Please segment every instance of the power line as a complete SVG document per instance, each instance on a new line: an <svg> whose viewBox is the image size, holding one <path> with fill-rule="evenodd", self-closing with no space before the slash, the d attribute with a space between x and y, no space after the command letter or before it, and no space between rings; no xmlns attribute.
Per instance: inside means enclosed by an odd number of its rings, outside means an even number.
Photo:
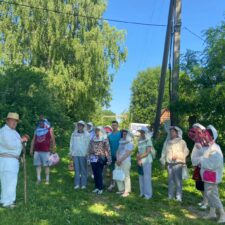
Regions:
<svg viewBox="0 0 225 225"><path fill-rule="evenodd" d="M199 39L203 41L204 44L205 41L202 37L195 33L185 26L185 27L182 28L186 30L187 30L187 31Z"/></svg>
<svg viewBox="0 0 225 225"><path fill-rule="evenodd" d="M25 4L13 2L4 1L0 1L2 3L13 5L15 5L28 8L39 10L41 10L58 14L69 15L71 16L84 18L88 19L101 20L111 22L112 22L127 24L137 25L146 26L163 27L167 27L166 26L165 24L147 23L132 21L128 21L115 19L105 18L100 18L92 16L88 16L79 14L76 14L65 12L60 11L42 7L38 7Z"/></svg>
<svg viewBox="0 0 225 225"><path fill-rule="evenodd" d="M100 20L104 21L120 23L125 24L137 25L141 26L158 27L165 27L168 25L162 24L151 23L147 23L132 21L120 20L116 19L106 18L99 18L97 17L84 15L71 13L65 12L60 11L42 7L38 7L21 3L12 2L1 0L0 1L0 3L8 4L13 5L19 6L32 9L40 10L48 12L50 12L58 14L67 15L89 19ZM205 41L202 37L195 33L185 26L182 28L186 30L190 33L202 41L205 42Z"/></svg>

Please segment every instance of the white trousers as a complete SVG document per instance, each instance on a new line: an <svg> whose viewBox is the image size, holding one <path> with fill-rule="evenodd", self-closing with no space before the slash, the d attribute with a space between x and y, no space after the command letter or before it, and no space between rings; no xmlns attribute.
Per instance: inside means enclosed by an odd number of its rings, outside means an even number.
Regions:
<svg viewBox="0 0 225 225"><path fill-rule="evenodd" d="M125 180L123 181L117 181L118 190L121 192L123 191L127 193L130 193L131 191L131 185L130 174L131 162L127 161L129 162L124 161L126 162L122 162L121 166L119 168L122 168L123 171L125 175ZM118 168L118 166L116 164L116 168Z"/></svg>
<svg viewBox="0 0 225 225"><path fill-rule="evenodd" d="M205 183L204 184L204 193L206 197L208 200L210 207L212 207L218 209L223 209L223 206L221 201L219 197L218 189L218 185L217 184Z"/></svg>
<svg viewBox="0 0 225 225"><path fill-rule="evenodd" d="M140 191L140 195L144 195L147 198L152 198L153 193L151 192L153 192L152 187L152 163L144 163L143 166L143 175L139 175L139 181Z"/></svg>
<svg viewBox="0 0 225 225"><path fill-rule="evenodd" d="M2 206L7 206L13 204L13 203L16 199L16 190L18 175L19 167L19 163L17 159L11 158L1 158L0 156L0 174L1 192L1 196L0 203L4 205Z"/></svg>

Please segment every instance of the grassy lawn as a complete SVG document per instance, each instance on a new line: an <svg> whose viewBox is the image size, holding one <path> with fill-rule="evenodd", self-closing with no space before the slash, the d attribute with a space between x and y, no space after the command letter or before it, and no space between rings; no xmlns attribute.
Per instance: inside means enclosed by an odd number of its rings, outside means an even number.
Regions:
<svg viewBox="0 0 225 225"><path fill-rule="evenodd" d="M17 194L17 207L14 209L6 209L0 208L0 225L60 225L74 224L85 225L134 225L157 224L216 224L215 222L203 221L200 217L205 214L196 205L201 199L200 194L194 189L194 183L191 179L184 182L184 194L183 203L179 203L167 200L167 175L165 171L160 170L158 162L154 162L153 175L154 198L150 200L145 200L138 197L139 193L138 182L138 175L136 171L135 162L132 171L132 184L133 192L128 198L124 199L114 193L110 193L106 192L101 196L91 193L94 185L90 179L88 189L84 191L83 190L75 191L73 188L73 174L68 171L68 160L66 156L66 150L60 153L62 160L59 166L52 169L50 179L51 183L48 187L44 183L40 185L36 185L35 169L32 165L32 161L29 156L27 157L28 189L28 203L25 207L23 200L23 168L20 169L19 180ZM223 200L225 196L225 192L223 188L224 182L219 189L223 189L221 194Z"/></svg>

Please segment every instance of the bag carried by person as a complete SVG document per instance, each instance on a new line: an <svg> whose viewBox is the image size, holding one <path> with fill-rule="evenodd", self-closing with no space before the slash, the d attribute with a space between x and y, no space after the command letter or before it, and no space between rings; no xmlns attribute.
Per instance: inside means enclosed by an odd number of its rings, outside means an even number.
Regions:
<svg viewBox="0 0 225 225"><path fill-rule="evenodd" d="M117 168L113 170L113 180L120 181L124 181L125 179L125 175L124 171L120 168Z"/></svg>
<svg viewBox="0 0 225 225"><path fill-rule="evenodd" d="M205 170L203 174L203 181L209 183L216 183L216 172L215 172L211 170Z"/></svg>
<svg viewBox="0 0 225 225"><path fill-rule="evenodd" d="M143 176L144 175L143 166L137 165L138 169L138 174Z"/></svg>
<svg viewBox="0 0 225 225"><path fill-rule="evenodd" d="M70 161L68 165L68 170L70 171L74 171L74 165L73 161Z"/></svg>
<svg viewBox="0 0 225 225"><path fill-rule="evenodd" d="M58 154L56 153L54 153L50 155L48 160L49 164L48 162L49 166L54 166L58 164L60 160L60 158Z"/></svg>
<svg viewBox="0 0 225 225"><path fill-rule="evenodd" d="M193 174L192 179L196 181L201 181L202 179L200 173L200 167L196 166L198 167L195 167Z"/></svg>
<svg viewBox="0 0 225 225"><path fill-rule="evenodd" d="M182 168L182 179L184 180L188 180L189 178L189 174L188 170L187 165L184 165Z"/></svg>
<svg viewBox="0 0 225 225"><path fill-rule="evenodd" d="M98 162L103 165L106 165L107 163L107 158L105 156L101 156L98 158Z"/></svg>

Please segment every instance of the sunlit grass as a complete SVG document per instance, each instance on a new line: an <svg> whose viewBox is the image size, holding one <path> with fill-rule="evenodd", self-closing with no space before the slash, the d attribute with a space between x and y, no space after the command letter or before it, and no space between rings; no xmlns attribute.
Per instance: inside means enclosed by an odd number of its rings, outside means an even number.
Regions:
<svg viewBox="0 0 225 225"><path fill-rule="evenodd" d="M73 188L73 173L68 170L68 166L69 160L67 156L67 151L60 152L61 160L61 164L51 169L50 185L44 185L44 179L40 186L36 184L35 169L32 165L32 161L28 156L27 162L28 184L28 203L25 207L23 200L23 171L22 166L20 171L17 195L17 206L14 210L0 208L0 225L65 225L69 224L76 225L124 225L175 224L179 225L182 224L186 225L193 224L207 225L216 224L214 221L204 221L200 218L206 213L198 208L197 204L201 199L201 195L194 187L194 182L190 179L184 182L184 194L183 203L179 203L167 200L167 174L166 170L161 170L157 161L153 166L153 191L154 189L153 199L147 200L139 198L139 190L137 168L133 161L131 176L132 184L132 193L129 197L125 199L119 196L114 193L110 193L106 191L100 197L91 192L94 187L92 178L89 181L87 190L81 190L75 191ZM220 189L221 195L224 200L225 192L222 183ZM106 180L104 184L108 185L110 181Z"/></svg>

